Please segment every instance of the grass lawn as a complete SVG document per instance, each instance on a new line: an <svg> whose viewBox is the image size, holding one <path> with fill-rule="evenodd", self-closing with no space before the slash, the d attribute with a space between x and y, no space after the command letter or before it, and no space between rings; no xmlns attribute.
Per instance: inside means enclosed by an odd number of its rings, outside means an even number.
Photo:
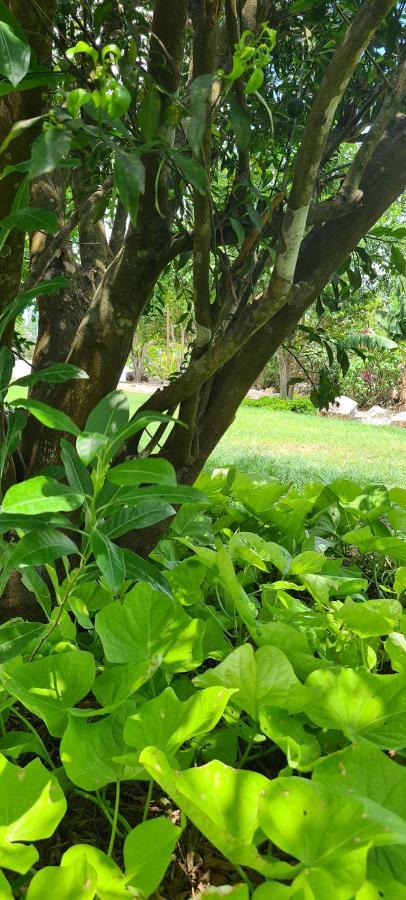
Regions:
<svg viewBox="0 0 406 900"><path fill-rule="evenodd" d="M309 481L319 480L328 481L342 476L362 483L373 482L406 487L406 432L394 427L367 426L356 421L339 421L322 417L241 406L235 420L210 458L208 464L214 466L225 466L233 464L242 469L258 475L269 474L283 481L291 481L300 486ZM133 410L145 400L147 396L129 392L130 406Z"/></svg>
<svg viewBox="0 0 406 900"><path fill-rule="evenodd" d="M406 487L406 432L396 428L368 426L355 421L339 421L316 416L309 416L242 406L238 412L235 421L223 438L209 460L209 465L216 466L236 465L241 469L260 475L269 474L283 481L292 481L301 487L305 482L317 480L327 481L339 477L346 477L362 483L373 482ZM147 399L147 395L128 391L131 412ZM11 396L23 395L21 389L12 389Z"/></svg>

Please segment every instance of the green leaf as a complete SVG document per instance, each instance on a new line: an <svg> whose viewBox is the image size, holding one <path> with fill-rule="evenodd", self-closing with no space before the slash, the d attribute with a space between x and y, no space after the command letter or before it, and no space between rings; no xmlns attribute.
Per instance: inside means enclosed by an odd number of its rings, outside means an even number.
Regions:
<svg viewBox="0 0 406 900"><path fill-rule="evenodd" d="M0 674L3 685L7 691L40 718L44 720L51 735L61 736L66 726L69 710L90 692L95 678L95 663L93 655L84 651L74 650L24 663L16 659L0 667Z"/></svg>
<svg viewBox="0 0 406 900"><path fill-rule="evenodd" d="M207 73L197 77L191 82L189 92L190 96L191 114L188 130L188 138L193 154L198 157L200 153L206 126L212 89L215 76Z"/></svg>
<svg viewBox="0 0 406 900"><path fill-rule="evenodd" d="M312 768L313 764L320 756L321 751L317 738L306 729L297 718L291 716L284 710L268 706L262 708L260 715L260 727L264 734L280 747L286 755L287 763L291 768L306 771Z"/></svg>
<svg viewBox="0 0 406 900"><path fill-rule="evenodd" d="M131 551L124 549L124 557L126 569L126 575L129 580L144 582L147 585L151 585L154 589L168 595L171 599L172 595L168 581L155 564Z"/></svg>
<svg viewBox="0 0 406 900"><path fill-rule="evenodd" d="M400 596L406 591L406 566L402 566L397 569L395 575L393 587L394 591Z"/></svg>
<svg viewBox="0 0 406 900"><path fill-rule="evenodd" d="M70 521L63 514L42 514L36 515L11 514L0 512L0 534L4 533L12 529L20 529L25 532L40 529L47 529L52 525L62 528L70 528Z"/></svg>
<svg viewBox="0 0 406 900"><path fill-rule="evenodd" d="M347 597L343 606L337 613L337 619L361 638L365 638L387 634L395 629L399 622L402 611L402 605L396 600L384 599L370 600L359 602L354 602L351 597Z"/></svg>
<svg viewBox="0 0 406 900"><path fill-rule="evenodd" d="M86 854L75 856L75 862L74 866L63 865L59 866L47 866L35 873L30 883L26 896L28 900L41 900L45 897L52 897L61 900L94 900L97 881L96 871L88 862Z"/></svg>
<svg viewBox="0 0 406 900"><path fill-rule="evenodd" d="M149 897L157 891L171 860L172 854L183 831L166 818L158 817L137 825L127 836L124 843L124 858L126 878L127 883L133 886L142 893L145 897Z"/></svg>
<svg viewBox="0 0 406 900"><path fill-rule="evenodd" d="M43 369L21 377L12 383L14 388L16 385L31 386L41 382L51 384L64 383L72 379L87 379L89 375L81 369L69 363L55 363Z"/></svg>
<svg viewBox="0 0 406 900"><path fill-rule="evenodd" d="M93 689L93 693L100 704L106 706L118 704L130 697L155 674L162 662L162 657L158 655L150 660L144 660L140 663L129 663L125 664L108 666L96 679Z"/></svg>
<svg viewBox="0 0 406 900"><path fill-rule="evenodd" d="M391 245L391 262L395 269L402 275L406 275L406 259L401 249L395 245Z"/></svg>
<svg viewBox="0 0 406 900"><path fill-rule="evenodd" d="M393 670L406 676L406 638L403 634L396 632L392 632L388 637L384 643L385 651L389 658Z"/></svg>
<svg viewBox="0 0 406 900"><path fill-rule="evenodd" d="M12 84L15 88L20 83L28 71L31 55L31 50L28 44L22 41L6 21L0 19L0 73L6 77Z"/></svg>
<svg viewBox="0 0 406 900"><path fill-rule="evenodd" d="M352 741L365 739L384 749L400 749L406 746L406 681L402 675L376 675L361 669L338 668L314 671L308 678L305 685L318 689L318 694L306 711L307 717L313 722L323 728L340 730Z"/></svg>
<svg viewBox="0 0 406 900"><path fill-rule="evenodd" d="M126 572L125 560L123 550L115 545L108 537L100 531L94 530L91 534L90 539L91 547L97 564L109 587L114 593L118 592L125 578Z"/></svg>
<svg viewBox="0 0 406 900"><path fill-rule="evenodd" d="M369 819L379 823L385 830L382 843L394 844L398 846L385 846L373 851L372 858L388 873L404 882L406 867L406 845L405 841L406 827L406 773L403 766L391 760L382 752L367 742L361 742L319 761L313 773L313 781L323 784L338 796L349 794L362 805Z"/></svg>
<svg viewBox="0 0 406 900"><path fill-rule="evenodd" d="M93 496L93 483L90 474L72 445L63 439L60 441L61 449L61 459L65 469L67 479L70 486L76 492L89 497Z"/></svg>
<svg viewBox="0 0 406 900"><path fill-rule="evenodd" d="M33 208L28 207L26 208L21 208L12 213L1 221L2 227L11 229L15 228L22 231L42 231L48 233L55 234L59 229L56 213L47 209Z"/></svg>
<svg viewBox="0 0 406 900"><path fill-rule="evenodd" d="M77 547L66 535L54 529L48 528L30 532L21 538L13 547L8 557L0 578L0 593L4 589L6 581L13 570L23 566L28 567L48 564L61 557L77 553Z"/></svg>
<svg viewBox="0 0 406 900"><path fill-rule="evenodd" d="M172 757L184 743L194 737L211 731L221 718L234 689L220 689L213 687L196 693L184 702L178 699L172 688L168 687L157 697L145 704L127 719L124 729L124 737L127 744L140 752L147 746L153 745L163 751L168 757Z"/></svg>
<svg viewBox="0 0 406 900"><path fill-rule="evenodd" d="M269 782L263 775L252 771L236 770L216 760L202 767L179 771L171 768L164 754L155 748L150 747L141 752L140 761L152 777L173 800L206 838L233 864L246 866L271 877L291 877L296 870L287 864L278 862L267 856L261 856L257 848L264 840L258 825L258 806L261 795L267 789Z"/></svg>
<svg viewBox="0 0 406 900"><path fill-rule="evenodd" d="M172 153L172 157L175 163L188 182L203 196L207 195L208 187L208 180L207 173L203 165L193 158L174 150Z"/></svg>
<svg viewBox="0 0 406 900"><path fill-rule="evenodd" d="M19 398L13 401L14 406L26 409L45 426L56 430L69 433L77 436L80 432L78 428L72 420L64 413L40 401L27 398Z"/></svg>
<svg viewBox="0 0 406 900"><path fill-rule="evenodd" d="M130 768L115 760L123 755L126 749L123 734L123 724L126 713L124 706L114 715L110 715L91 723L82 718L70 715L61 741L60 750L61 759L69 779L83 790L95 791L110 783L122 779L130 779L132 774ZM92 710L88 710L89 716Z"/></svg>
<svg viewBox="0 0 406 900"><path fill-rule="evenodd" d="M259 801L259 823L262 830L273 843L291 857L298 859L305 868L305 872L293 883L299 887L307 883L308 877L311 886L314 875L316 885L321 875L321 883L332 890L331 894L315 893L316 897L331 896L340 900L349 900L364 881L367 854L370 843L385 830L364 816L363 806L351 797L344 797L322 785L303 778L275 778L269 782Z"/></svg>
<svg viewBox="0 0 406 900"><path fill-rule="evenodd" d="M195 676L194 683L199 686L219 685L237 690L232 699L232 703L245 710L255 721L259 721L260 708L265 704L284 708L294 712L304 708L311 700L311 695L298 680L289 661L283 652L274 647L261 647L255 652L251 645L247 643L237 648L231 653L217 667L208 669L201 675Z"/></svg>
<svg viewBox="0 0 406 900"><path fill-rule="evenodd" d="M248 81L246 88L246 95L253 93L259 90L262 86L264 81L264 71L260 68L256 68L252 73Z"/></svg>
<svg viewBox="0 0 406 900"><path fill-rule="evenodd" d="M377 552L406 564L406 544L404 540L395 536L380 537L373 534L369 525L349 532L343 535L343 542L357 547L362 553Z"/></svg>
<svg viewBox="0 0 406 900"><path fill-rule="evenodd" d="M161 110L161 102L159 93L153 84L148 89L140 105L137 116L138 122L144 138L146 142L152 141L156 135L159 125Z"/></svg>
<svg viewBox="0 0 406 900"><path fill-rule="evenodd" d="M82 505L84 499L83 494L73 490L72 487L64 485L49 476L37 476L11 486L6 493L3 500L2 511L10 513L33 515L48 512L65 511L71 511Z"/></svg>
<svg viewBox="0 0 406 900"><path fill-rule="evenodd" d="M166 596L158 593L147 585L137 585L125 598L122 604L112 603L97 613L95 624L96 631L101 640L107 661L114 663L122 663L150 661L157 655L162 655L163 667L168 671L189 671L203 662L202 640L204 631L204 623L197 619L192 619L185 613L180 605Z"/></svg>
<svg viewBox="0 0 406 900"><path fill-rule="evenodd" d="M251 122L250 117L246 109L244 109L235 97L230 97L230 117L236 140L237 148L241 151L247 150L251 139Z"/></svg>
<svg viewBox="0 0 406 900"><path fill-rule="evenodd" d="M135 508L124 508L119 510L106 520L103 526L103 531L112 539L120 536L133 530L141 529L150 526L175 515L175 511L173 507L166 503L153 500L141 502Z"/></svg>
<svg viewBox="0 0 406 900"><path fill-rule="evenodd" d="M154 484L159 484L176 485L176 474L174 468L170 463L163 459L147 458L149 459L134 459L120 464L107 471L106 479L114 484L123 485Z"/></svg>
<svg viewBox="0 0 406 900"><path fill-rule="evenodd" d="M108 444L108 438L105 434L89 433L84 432L77 436L76 449L79 457L86 467L98 456L100 452L106 448Z"/></svg>
<svg viewBox="0 0 406 900"><path fill-rule="evenodd" d="M119 196L124 208L129 214L133 226L136 226L140 193L144 193L145 187L145 170L140 155L136 153L127 153L121 150L116 150L115 155L115 159L114 172L115 182Z"/></svg>
<svg viewBox="0 0 406 900"><path fill-rule="evenodd" d="M96 847L85 844L74 844L63 854L61 862L61 869L74 872L83 865L84 859L88 870L96 875L97 897L100 900L119 900L123 898L129 900L130 896L127 889L125 878L117 864L102 851ZM69 895L69 900L82 900L82 894L75 893L73 896ZM64 900L57 892L50 895L59 900Z"/></svg>
<svg viewBox="0 0 406 900"><path fill-rule="evenodd" d="M32 146L31 153L31 161L29 171L29 178L33 179L45 173L54 171L58 166L62 158L68 154L72 143L72 135L68 130L58 127L52 127L41 133L35 140Z"/></svg>
<svg viewBox="0 0 406 900"><path fill-rule="evenodd" d="M90 414L87 420L84 431L113 437L122 428L126 426L128 422L129 412L128 397L121 391L113 391L105 396L96 406Z"/></svg>
<svg viewBox="0 0 406 900"><path fill-rule="evenodd" d="M33 845L19 842L43 839L51 836L65 814L66 808L65 798L57 780L43 765L37 758L24 768L10 763L4 756L0 754L0 789L2 800L2 807L0 821L0 866L25 874L38 860L39 854Z"/></svg>
<svg viewBox="0 0 406 900"><path fill-rule="evenodd" d="M13 355L7 346L3 346L0 350L0 400L7 393L12 374L14 363L14 359Z"/></svg>
<svg viewBox="0 0 406 900"><path fill-rule="evenodd" d="M39 738L38 738L30 732L18 731L7 731L6 735L0 738L0 753L8 757L16 759L23 753L33 753L37 756L41 756L45 757L44 751Z"/></svg>

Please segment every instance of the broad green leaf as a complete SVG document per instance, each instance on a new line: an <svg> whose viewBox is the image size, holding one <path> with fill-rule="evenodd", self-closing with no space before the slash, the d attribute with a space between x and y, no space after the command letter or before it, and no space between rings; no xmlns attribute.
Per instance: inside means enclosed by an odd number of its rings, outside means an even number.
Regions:
<svg viewBox="0 0 406 900"><path fill-rule="evenodd" d="M19 398L13 401L13 406L22 407L27 410L44 425L49 428L75 435L79 435L80 431L73 421L64 413L40 401L27 398Z"/></svg>
<svg viewBox="0 0 406 900"><path fill-rule="evenodd" d="M338 795L349 795L361 803L369 819L379 823L384 829L384 836L378 841L383 845L387 843L396 846L383 846L374 850L370 857L389 873L405 883L406 861L406 774L404 767L393 761L381 751L366 742L353 745L318 762L313 773L313 781L323 784Z"/></svg>
<svg viewBox="0 0 406 900"><path fill-rule="evenodd" d="M7 578L12 570L24 566L28 567L48 564L61 557L77 552L77 547L65 534L50 528L33 531L27 534L14 544L10 554L7 559L0 581L1 585L0 591L4 589L3 578Z"/></svg>
<svg viewBox="0 0 406 900"><path fill-rule="evenodd" d="M354 602L351 597L347 597L344 604L337 614L337 619L343 623L345 627L349 629L362 638L384 635L394 630L399 623L402 612L402 605L396 600L385 599L369 600L361 602Z"/></svg>
<svg viewBox="0 0 406 900"><path fill-rule="evenodd" d="M312 652L306 635L294 627L283 622L273 621L258 624L252 630L252 636L255 642L259 646L274 646L280 649L287 657L299 679L305 679L309 673L322 665L321 660L316 658Z"/></svg>
<svg viewBox="0 0 406 900"><path fill-rule="evenodd" d="M87 420L84 431L113 437L122 428L126 426L128 422L129 412L128 397L121 391L113 391L105 396L92 411Z"/></svg>
<svg viewBox="0 0 406 900"><path fill-rule="evenodd" d="M79 843L72 846L63 854L60 868L75 872L83 859L85 860L89 870L95 873L96 879L97 896L98 900L119 900L123 898L128 900L131 896L127 890L125 877L116 863L97 847ZM81 895L76 894L68 900L82 900ZM54 897L60 900L57 893Z"/></svg>
<svg viewBox="0 0 406 900"><path fill-rule="evenodd" d="M133 226L136 226L140 193L144 193L145 187L145 170L139 153L128 153L122 150L116 150L114 172L115 182L119 196L124 208L129 215Z"/></svg>
<svg viewBox="0 0 406 900"><path fill-rule="evenodd" d="M1 797L0 822L0 866L25 874L37 862L39 855L34 846L23 842L47 838L52 835L66 811L66 801L57 779L42 764L39 759L35 759L24 768L10 763L4 756L0 754L0 787Z"/></svg>
<svg viewBox="0 0 406 900"><path fill-rule="evenodd" d="M68 482L71 488L81 494L91 497L93 494L93 483L89 473L86 467L81 460L71 443L63 439L60 441L61 451L61 459L64 466Z"/></svg>
<svg viewBox="0 0 406 900"><path fill-rule="evenodd" d="M40 739L35 736L32 732L18 731L7 731L6 735L0 738L0 753L17 760L21 754L28 753L33 753L37 756L46 758Z"/></svg>
<svg viewBox="0 0 406 900"><path fill-rule="evenodd" d="M368 581L361 577L356 577L350 574L347 576L339 576L319 574L308 574L299 576L302 583L307 589L313 598L317 602L322 605L328 605L330 596L345 596L366 590L368 586Z"/></svg>
<svg viewBox="0 0 406 900"><path fill-rule="evenodd" d="M214 687L197 692L184 702L178 699L172 688L169 687L154 699L146 703L126 720L124 734L126 743L140 752L147 746L155 746L171 757L187 741L194 737L211 731L219 721L234 690Z"/></svg>
<svg viewBox="0 0 406 900"><path fill-rule="evenodd" d="M274 707L262 707L260 715L260 725L262 732L281 748L286 756L288 765L292 768L301 771L308 771L321 754L320 746L315 736L305 728L299 720L285 711Z"/></svg>
<svg viewBox="0 0 406 900"><path fill-rule="evenodd" d="M137 116L138 122L142 132L145 141L148 142L154 138L158 129L161 111L161 102L159 93L154 85L151 83L140 105Z"/></svg>
<svg viewBox="0 0 406 900"><path fill-rule="evenodd" d="M311 782L305 778L288 778L270 780L259 801L259 823L266 836L278 847L291 857L296 858L304 865L309 876L316 876L316 883L321 875L321 882L335 889L333 896L339 900L349 900L364 881L367 854L370 843L384 834L384 827L371 821L365 816L362 804L351 797L345 797L319 783Z"/></svg>
<svg viewBox="0 0 406 900"><path fill-rule="evenodd" d="M372 863L368 863L367 879L355 896L355 900L382 900L383 897L386 900L406 900L406 884L392 878L392 873L384 870Z"/></svg>
<svg viewBox="0 0 406 900"><path fill-rule="evenodd" d="M396 560L402 563L406 563L406 542L397 536L375 536L372 532L369 525L346 533L343 537L343 541L348 544L355 546L363 553L377 552Z"/></svg>
<svg viewBox="0 0 406 900"><path fill-rule="evenodd" d="M208 180L207 173L203 165L195 159L174 150L172 153L172 157L175 163L188 182L203 196L206 195L208 188Z"/></svg>
<svg viewBox="0 0 406 900"><path fill-rule="evenodd" d="M17 229L23 231L41 231L48 233L55 234L58 230L58 220L55 212L50 210L45 209L26 207L28 208L21 208L12 213L1 221L2 228Z"/></svg>
<svg viewBox="0 0 406 900"><path fill-rule="evenodd" d="M183 831L166 818L158 817L137 825L127 836L124 843L124 857L126 881L140 891L145 897L149 897L157 891L171 860L172 854Z"/></svg>
<svg viewBox="0 0 406 900"><path fill-rule="evenodd" d="M401 275L406 276L406 259L400 247L396 245L391 245L391 262L394 267Z"/></svg>
<svg viewBox="0 0 406 900"><path fill-rule="evenodd" d="M126 568L123 550L115 545L108 537L100 531L94 530L90 536L91 547L97 564L110 589L115 593L118 592L126 576Z"/></svg>
<svg viewBox="0 0 406 900"><path fill-rule="evenodd" d="M189 671L202 663L203 659L202 641L204 630L204 623L197 619L191 619L177 602L155 591L147 585L137 585L125 598L123 604L113 603L108 605L96 615L95 628L102 642L104 652L108 661L114 663L134 663L151 660L158 655L162 655L163 667L168 671Z"/></svg>
<svg viewBox="0 0 406 900"><path fill-rule="evenodd" d="M42 382L51 384L60 383L64 383L72 379L87 379L89 375L81 369L69 363L55 363L45 368L31 373L31 374L23 376L12 382L14 387L17 385L33 385Z"/></svg>
<svg viewBox="0 0 406 900"><path fill-rule="evenodd" d="M406 566L401 566L396 570L393 587L394 591L396 592L398 596L402 595L406 590Z"/></svg>
<svg viewBox="0 0 406 900"><path fill-rule="evenodd" d="M326 563L326 557L321 553L314 551L305 551L292 559L288 570L285 576L302 575L310 573L314 574L322 570Z"/></svg>
<svg viewBox="0 0 406 900"><path fill-rule="evenodd" d="M107 458L111 460L126 440L134 434L144 430L148 426L155 422L167 422L168 424L176 422L179 426L184 427L182 423L165 414L151 411L147 411L142 413L135 413L129 422L117 430L114 437L110 438L108 445Z"/></svg>
<svg viewBox="0 0 406 900"><path fill-rule="evenodd" d="M143 582L152 586L155 590L166 594L170 597L172 597L171 591L167 580L155 564L144 558L129 550L123 550L127 578L137 582Z"/></svg>
<svg viewBox="0 0 406 900"><path fill-rule="evenodd" d="M32 712L44 720L51 735L59 736L63 733L67 720L68 711L90 692L95 678L95 663L93 655L84 651L74 650L72 651L53 655L29 662L15 660L0 667L0 675L4 688Z"/></svg>
<svg viewBox="0 0 406 900"><path fill-rule="evenodd" d="M251 645L247 643L237 648L222 662L214 668L207 669L203 674L195 677L194 683L199 686L217 685L237 689L232 699L232 703L245 710L255 721L259 721L260 708L264 705L270 705L284 708L294 712L304 708L311 700L312 694L306 690L297 678L289 661L283 652L274 647L261 647L255 652Z"/></svg>
<svg viewBox="0 0 406 900"><path fill-rule="evenodd" d="M1 900L13 900L13 896L10 885L8 881L0 869L0 894Z"/></svg>
<svg viewBox="0 0 406 900"><path fill-rule="evenodd" d="M88 433L84 432L78 436L76 442L76 449L79 457L85 466L89 465L106 447L108 443L107 435L95 433Z"/></svg>
<svg viewBox="0 0 406 900"><path fill-rule="evenodd" d="M233 95L230 99L230 117L236 140L237 147L241 151L247 150L251 139L251 122L250 117L247 111L238 101Z"/></svg>
<svg viewBox="0 0 406 900"><path fill-rule="evenodd" d="M256 68L251 75L246 86L246 94L254 93L260 89L264 81L264 71L260 68Z"/></svg>
<svg viewBox="0 0 406 900"><path fill-rule="evenodd" d="M11 486L6 493L3 500L2 511L9 513L32 515L48 512L69 511L76 509L82 505L84 499L83 494L73 490L71 486L67 486L50 477L40 475Z"/></svg>
<svg viewBox="0 0 406 900"><path fill-rule="evenodd" d="M147 459L136 459L125 462L115 466L108 471L106 476L108 481L114 484L121 485L156 484L176 485L176 474L172 465L164 459L159 459L149 458Z"/></svg>
<svg viewBox="0 0 406 900"><path fill-rule="evenodd" d="M131 770L114 759L122 756L126 750L125 742L123 736L123 726L126 714L125 708L121 707L118 713L106 716L93 722L88 722L84 719L69 714L68 723L63 735L60 746L60 756L69 779L83 790L94 791L118 780L131 778ZM91 716L91 710L87 711Z"/></svg>
<svg viewBox="0 0 406 900"><path fill-rule="evenodd" d="M207 897L211 898L211 900L221 900L225 897L231 897L231 900L249 900L249 890L247 885L243 884L232 885L214 886L206 888L200 896L201 900ZM189 899L193 900L193 898Z"/></svg>
<svg viewBox="0 0 406 900"><path fill-rule="evenodd" d="M406 681L403 675L376 675L361 669L338 668L314 671L306 680L306 685L317 689L318 693L310 706L306 708L306 714L311 721L323 728L340 730L352 741L365 739L384 749L400 749L406 747Z"/></svg>
<svg viewBox="0 0 406 900"><path fill-rule="evenodd" d="M385 650L390 660L392 669L396 672L406 675L406 638L404 634L397 632L391 632L384 643Z"/></svg>
<svg viewBox="0 0 406 900"><path fill-rule="evenodd" d="M155 748L150 747L141 752L140 761L154 779L209 841L228 859L236 865L243 865L270 877L289 877L295 873L294 867L260 854L257 848L263 841L263 836L258 826L258 807L261 795L266 792L269 782L263 775L255 772L234 769L218 761L211 762L204 766L183 771L179 771L171 768L164 754Z"/></svg>
<svg viewBox="0 0 406 900"><path fill-rule="evenodd" d="M161 484L163 485L140 486L142 487L123 486L118 488L113 498L111 505L122 507L125 503L127 505L137 504L142 501L146 500L150 500L166 502L177 504L190 503L200 503L205 500L204 495L199 491L192 487L181 485L175 485Z"/></svg>
<svg viewBox="0 0 406 900"><path fill-rule="evenodd" d="M20 83L28 71L31 55L31 50L28 44L21 40L7 22L0 19L0 73L6 77L12 84L15 88Z"/></svg>
<svg viewBox="0 0 406 900"><path fill-rule="evenodd" d="M28 900L44 900L44 896L61 900L94 900L97 882L97 875L95 869L89 864L85 854L76 856L74 866L61 865L60 867L54 866L47 866L36 872L29 886L26 896Z"/></svg>
<svg viewBox="0 0 406 900"><path fill-rule="evenodd" d="M166 519L175 515L175 511L173 507L167 503L152 500L150 501L144 501L132 508L126 507L118 511L106 520L101 529L112 539L114 539L133 530L144 528Z"/></svg>
<svg viewBox="0 0 406 900"><path fill-rule="evenodd" d="M41 529L48 529L50 525L61 528L67 529L72 525L62 513L30 515L8 513L0 512L0 534L4 533L12 529L20 529L25 532Z"/></svg>
<svg viewBox="0 0 406 900"><path fill-rule="evenodd" d="M149 661L145 660L139 663L130 663L119 665L108 666L97 678L93 686L93 692L99 703L103 706L118 704L127 699L133 694L145 683L153 676L161 664L162 660L161 656L158 655Z"/></svg>
<svg viewBox="0 0 406 900"><path fill-rule="evenodd" d="M40 134L35 140L32 146L31 153L31 161L29 171L29 178L33 179L45 173L54 171L58 166L61 159L68 154L71 146L72 138L72 134L66 129L59 127L51 127Z"/></svg>
<svg viewBox="0 0 406 900"><path fill-rule="evenodd" d="M14 363L14 359L13 355L7 346L3 346L0 350L0 399L7 393L10 380L11 380Z"/></svg>

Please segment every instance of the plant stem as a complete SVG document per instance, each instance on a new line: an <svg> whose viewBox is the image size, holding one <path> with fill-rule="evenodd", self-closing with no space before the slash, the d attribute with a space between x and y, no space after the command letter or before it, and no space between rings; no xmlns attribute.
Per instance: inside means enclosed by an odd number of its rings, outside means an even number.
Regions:
<svg viewBox="0 0 406 900"><path fill-rule="evenodd" d="M116 791L114 811L113 818L112 828L108 850L107 854L110 858L112 855L117 829L120 799L120 782L119 779L116 783Z"/></svg>
<svg viewBox="0 0 406 900"><path fill-rule="evenodd" d="M248 887L252 889L253 886L252 883L241 867L237 865L234 866L241 879Z"/></svg>
<svg viewBox="0 0 406 900"><path fill-rule="evenodd" d="M40 743L42 747L47 761L51 768L54 770L57 769L52 760L42 739L33 725L13 706L11 705L10 710L33 734Z"/></svg>
<svg viewBox="0 0 406 900"><path fill-rule="evenodd" d="M145 804L143 814L142 822L146 821L148 817L149 809L152 797L154 782L151 778L149 785Z"/></svg>
<svg viewBox="0 0 406 900"><path fill-rule="evenodd" d="M246 748L239 761L237 768L239 769L243 767L249 756L254 740L255 734L253 733L250 738L246 746Z"/></svg>

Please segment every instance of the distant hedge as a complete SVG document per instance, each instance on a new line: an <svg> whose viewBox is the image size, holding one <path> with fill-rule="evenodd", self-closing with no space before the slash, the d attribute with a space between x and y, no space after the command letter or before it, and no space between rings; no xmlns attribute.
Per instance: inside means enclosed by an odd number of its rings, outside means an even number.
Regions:
<svg viewBox="0 0 406 900"><path fill-rule="evenodd" d="M267 408L272 410L289 411L304 414L315 414L316 410L309 397L302 397L298 396L291 399L283 399L277 396L269 396L265 395L257 399L251 398L245 398L242 405L258 408Z"/></svg>

